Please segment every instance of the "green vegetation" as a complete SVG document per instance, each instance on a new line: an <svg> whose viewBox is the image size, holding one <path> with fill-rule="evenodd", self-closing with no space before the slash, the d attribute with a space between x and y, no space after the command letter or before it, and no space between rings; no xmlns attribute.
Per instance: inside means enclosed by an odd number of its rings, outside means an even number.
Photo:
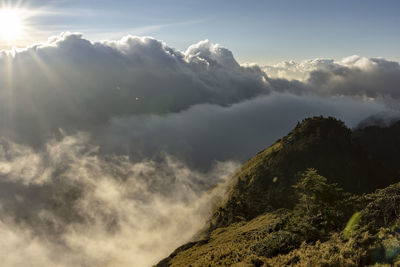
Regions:
<svg viewBox="0 0 400 267"><path fill-rule="evenodd" d="M291 133L248 161L234 177L236 181L228 193L226 201L216 208L204 240L187 244L179 248L157 266L366 266L370 265L383 266L400 265L400 183L395 183L400 166L396 166L396 160L384 158L372 149L361 147L362 131L358 129L356 137L339 121L333 118L316 117L304 120ZM387 188L375 190L383 185Z"/></svg>
<svg viewBox="0 0 400 267"><path fill-rule="evenodd" d="M263 213L280 208L292 208L296 201L292 187L299 178L299 173L309 168L314 168L331 183L337 183L347 192L358 193L371 192L377 188L382 188L396 182L400 168L400 163L396 154L391 154L397 161L381 160L382 156L373 149L360 145L370 138L364 137L361 130L357 131L355 135L342 122L332 118L315 117L304 120L296 126L294 130L267 149L263 150L246 162L234 177L235 181L225 202L217 207L211 222L210 230L244 220L249 220Z"/></svg>
<svg viewBox="0 0 400 267"><path fill-rule="evenodd" d="M400 264L400 223L398 215L400 204L394 201L399 199L400 183L371 194L357 196L345 193L333 184L328 184L326 178L319 175L315 169L310 169L301 174L302 178L294 187L298 193L298 201L294 209L279 209L259 216L248 222L242 222L234 223L227 227L219 228L212 231L208 239L197 243L190 243L190 247L174 254L164 266L338 266L360 266L380 264ZM362 211L354 213L359 207ZM396 205L386 205L392 202ZM381 210L382 204L386 208Z"/></svg>
<svg viewBox="0 0 400 267"><path fill-rule="evenodd" d="M343 232L343 236L348 239L350 236L350 235L354 233L354 232L359 226L361 218L361 213L359 212L357 212L353 214L353 215L350 219L345 228Z"/></svg>

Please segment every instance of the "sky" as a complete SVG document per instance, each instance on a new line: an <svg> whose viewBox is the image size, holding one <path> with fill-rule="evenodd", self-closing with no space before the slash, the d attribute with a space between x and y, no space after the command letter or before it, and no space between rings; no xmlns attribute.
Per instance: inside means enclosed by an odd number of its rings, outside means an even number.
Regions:
<svg viewBox="0 0 400 267"><path fill-rule="evenodd" d="M324 1L314 0L292 1L287 0L239 1L215 1L173 0L169 1L155 0L146 1L64 0L30 0L3 1L3 6L17 6L28 10L30 14L25 23L30 26L20 40L0 43L1 49L8 49L12 46L22 46L45 40L50 36L66 31L79 32L91 40L118 39L128 34L143 36L151 36L164 41L176 49L185 50L190 45L206 39L230 48L239 63L252 62L262 65L274 64L286 60L300 61L312 58L330 58L339 59L354 54L369 57L382 57L394 60L400 60L398 45L400 41L398 31L400 24L400 2L396 0L352 0Z"/></svg>

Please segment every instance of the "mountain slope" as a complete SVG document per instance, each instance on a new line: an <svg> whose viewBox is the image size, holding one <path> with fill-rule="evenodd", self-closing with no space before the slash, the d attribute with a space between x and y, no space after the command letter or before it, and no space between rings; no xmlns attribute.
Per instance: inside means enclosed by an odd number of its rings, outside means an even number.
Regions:
<svg viewBox="0 0 400 267"><path fill-rule="evenodd" d="M353 202L353 209L358 210L353 216L346 214L339 215L346 223L338 224L334 230L324 232L320 227L315 233L318 240L310 240L306 233L311 229L313 224L310 220L310 214L302 212L298 207L292 210L281 209L261 215L247 222L234 223L227 227L215 229L206 240L191 243L190 247L182 248L159 266L296 266L367 266L371 265L388 266L400 266L400 223L398 215L400 211L400 184L395 184L385 189L360 197L349 197L348 202Z"/></svg>
<svg viewBox="0 0 400 267"><path fill-rule="evenodd" d="M359 195L398 182L400 168L396 151L400 146L400 140L397 134L400 128L396 123L389 128L371 127L351 131L340 121L333 118L314 117L303 120L287 135L246 162L233 178L234 183L227 194L225 201L216 207L204 240L187 244L179 248L157 266L213 266L217 265L258 266L298 265L355 266L377 262L393 262L397 259L387 255L385 248L389 246L396 258L400 251L400 228L397 223L400 218L400 183L374 193ZM348 221L347 230L343 231Z"/></svg>
<svg viewBox="0 0 400 267"><path fill-rule="evenodd" d="M298 180L298 173L310 168L314 168L331 182L337 183L346 191L355 193L370 192L377 188L382 188L396 181L398 172L394 168L389 168L382 162L374 159L362 144L365 139L361 133L357 133L359 137L355 139L350 130L340 121L333 118L314 117L305 120L297 125L293 131L267 149L263 150L244 164L234 177L236 181L229 193L227 200L218 208L214 214L211 228L226 226L233 222L251 219L265 212L280 208L291 208L294 203L292 185Z"/></svg>

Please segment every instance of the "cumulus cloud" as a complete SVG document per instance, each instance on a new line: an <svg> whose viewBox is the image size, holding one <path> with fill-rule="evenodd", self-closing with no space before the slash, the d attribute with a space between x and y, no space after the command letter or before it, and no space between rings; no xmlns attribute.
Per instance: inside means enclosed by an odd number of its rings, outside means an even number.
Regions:
<svg viewBox="0 0 400 267"><path fill-rule="evenodd" d="M369 59L353 56L338 62L325 59L308 60L299 64L289 61L275 67L279 71L307 73L307 79L299 80L273 77L271 68L265 73L256 65L239 65L229 50L217 44L213 44L206 40L190 46L185 52L173 49L163 42L149 37L128 36L118 41L91 42L79 34L65 33L52 38L46 43L40 44L12 53L2 51L0 57L0 135L20 143L27 144L36 148L41 147L51 138L59 135L59 128L72 134L78 131L89 132L101 144L107 141L99 138L105 136L112 141L113 137L108 134L116 131L121 136L141 136L135 144L127 146L124 150L137 154L143 153L147 155L154 150L173 147L170 143L153 142L154 125L163 118L180 118L184 113L193 114L193 106L197 113L209 114L208 109L222 110L233 115L237 104L248 103L260 97L267 100L264 105L282 107L278 101L287 99L287 94L302 96L305 101L296 101L301 111L305 105L312 105L307 99L325 98L329 103L336 103L334 97L359 98L352 104L356 110L370 100L372 112L378 102L390 109L397 109L397 104L400 67L398 63L380 59ZM191 130L203 126L203 132L207 129L207 123L197 124L195 115L192 121L186 120L186 127L171 128L178 123L170 122L171 127L161 133L179 132L181 143L193 141ZM217 140L207 139L209 145L203 151L193 150L189 158L213 150L213 146ZM215 131L230 135L221 122L214 123ZM327 114L333 110L316 109L312 115ZM266 137L260 146L271 144L271 139ZM115 125L122 122L132 124L121 127ZM121 128L130 129L129 133L120 133ZM137 148L142 146L151 149L144 151ZM253 110L255 116L264 110ZM167 141L168 137L163 135L159 139ZM258 123L246 126L257 128ZM225 158L212 156L210 160ZM147 121L151 116L156 122ZM291 119L285 130L293 123ZM114 153L119 153L120 149L114 149ZM238 127L244 123L237 121ZM145 121L142 125L137 120ZM267 120L262 125L269 125Z"/></svg>
<svg viewBox="0 0 400 267"><path fill-rule="evenodd" d="M12 52L0 51L0 234L4 237L0 247L2 261L12 266L149 266L192 237L203 225L212 206L225 189L227 178L241 163L288 132L302 118L315 115L336 116L352 128L365 118L388 112L393 117L398 116L399 63L381 59L370 59L354 56L339 61L316 59L300 63L288 62L263 69L256 65L240 65L228 49L205 40L191 46L185 51L179 51L154 38L128 36L117 41L91 42L79 34L66 33L52 38L48 42Z"/></svg>
<svg viewBox="0 0 400 267"><path fill-rule="evenodd" d="M251 98L269 91L268 86L260 69L241 67L237 64L230 51L217 45L212 45L207 41L192 46L185 52L176 51L162 42L149 37L137 37L129 36L119 41L110 41L99 43L93 43L77 34L64 34L60 36L50 39L48 43L34 46L14 54L3 52L0 58L0 71L1 103L0 107L2 127L1 131L2 135L11 135L34 142L48 134L66 126L75 129L86 129L107 123L112 117L145 113L162 114L181 111L195 104L204 103L212 103L220 105L227 105Z"/></svg>
<svg viewBox="0 0 400 267"><path fill-rule="evenodd" d="M374 99L381 98L389 100L393 99L398 100L400 97L400 63L376 58L369 59L356 56L343 59L342 64L334 65L328 70L316 70L310 73L307 83L316 91L329 95L360 96Z"/></svg>
<svg viewBox="0 0 400 267"><path fill-rule="evenodd" d="M284 84L287 87L296 83L292 80L301 80L304 85L301 91L308 92L312 92L329 96L353 96L374 99L383 99L394 108L399 108L393 100L397 100L400 96L400 66L398 62L391 61L381 58L366 58L355 55L343 59L339 61L335 61L330 59L316 59L308 60L298 63L292 61L279 63L275 65L263 67L273 83ZM283 87L278 85L279 88Z"/></svg>
<svg viewBox="0 0 400 267"><path fill-rule="evenodd" d="M305 60L297 64L295 61L286 61L280 62L274 65L266 65L261 68L267 73L269 77L274 78L278 78L292 80L299 80L303 81L307 79L310 73L311 72L317 70L324 70L328 69L335 64L334 60L330 59L322 59L316 58L318 59L311 59Z"/></svg>

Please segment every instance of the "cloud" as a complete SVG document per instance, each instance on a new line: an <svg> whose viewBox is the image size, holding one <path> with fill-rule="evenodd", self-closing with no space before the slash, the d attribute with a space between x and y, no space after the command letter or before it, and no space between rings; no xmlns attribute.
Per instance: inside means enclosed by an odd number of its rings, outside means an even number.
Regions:
<svg viewBox="0 0 400 267"><path fill-rule="evenodd" d="M316 70L310 73L307 83L316 91L329 95L360 96L374 99L383 98L389 100L393 99L398 100L400 97L400 66L398 62L389 61L384 59L375 58L369 59L355 56L341 60L341 64L333 65L327 70Z"/></svg>
<svg viewBox="0 0 400 267"><path fill-rule="evenodd" d="M302 81L306 80L311 72L317 70L324 70L328 69L335 64L334 60L330 59L322 59L316 58L318 59L311 59L305 60L297 64L295 61L285 61L272 65L263 66L262 69L267 73L269 77L274 78L293 80L293 79Z"/></svg>
<svg viewBox="0 0 400 267"><path fill-rule="evenodd" d="M9 173L2 172L0 196L0 232L2 236L0 247L2 262L7 266L150 266L170 252L170 249L190 240L196 232L202 228L211 210L212 204L223 194L225 186L224 182L239 165L233 162L217 163L211 171L204 173L193 171L172 157L167 156L160 162L146 160L132 164L126 156L113 156L101 157L96 148L88 145L87 137L79 135L65 137L48 143L45 150L38 153L19 145L3 142L2 149L5 153L0 159L1 163L7 162L10 169L21 169L19 162L9 159L8 155L19 155L23 150L25 157L42 159L24 163L27 170L40 169L49 174L47 179L33 180L24 179Z"/></svg>
<svg viewBox="0 0 400 267"><path fill-rule="evenodd" d="M286 133L302 118L315 115L336 116L352 128L364 119L377 114L390 113L392 117L398 116L399 63L381 59L369 59L353 56L339 61L316 59L299 64L288 62L264 71L257 65L239 65L229 49L205 40L191 46L185 51L179 51L154 38L128 36L116 41L91 42L79 34L64 33L43 43L19 50L0 52L0 232L4 238L0 244L1 258L9 266L149 266L168 254L175 247L191 239L203 225L212 206L225 189L227 179L241 163ZM287 75L294 75L296 79L288 79ZM274 76L273 71L282 73Z"/></svg>
<svg viewBox="0 0 400 267"><path fill-rule="evenodd" d="M273 93L273 94L249 100L227 107L208 104L196 105L185 111L162 116L158 115L146 115L118 118L113 119L108 128L103 131L105 135L100 137L99 142L107 153L125 153L134 155L138 158L149 157L161 149L167 151L179 158L202 167L210 166L216 160L235 160L243 162L287 133L303 118L317 115L334 116L343 120L351 127L356 126L358 122L368 116L384 112L386 108L381 104L364 102L346 98L330 99L314 95L310 95L306 97L287 93Z"/></svg>
<svg viewBox="0 0 400 267"><path fill-rule="evenodd" d="M234 58L231 51L217 44L213 44L206 40L193 45L183 52L167 46L164 42L148 37L127 36L118 41L91 42L78 34L65 33L49 39L47 43L37 45L12 53L2 52L0 56L0 123L0 135L35 147L43 146L49 139L59 134L59 128L71 133L82 131L91 133L96 138L105 129L109 132L108 127L116 120L151 114L171 117L171 114L182 113L194 106L205 105L213 105L228 108L233 105L268 95L277 102L280 98L271 96L278 93L302 96L306 99L318 95L327 99L334 97L359 98L362 105L366 100L382 102L390 108L397 108L399 76L399 64L382 59L367 59L355 56L347 58L339 62L320 59L306 61L300 64L289 62L280 65L279 69L290 71L294 70L309 74L309 79L303 81L269 77L256 65L239 65ZM194 127L189 123L188 128Z"/></svg>
<svg viewBox="0 0 400 267"><path fill-rule="evenodd" d="M386 103L392 105L392 108L399 108L395 100L399 99L400 95L400 66L398 62L388 60L381 58L366 58L355 55L343 59L339 61L335 61L330 59L316 59L308 60L298 63L291 61L279 63L273 66L266 66L262 68L269 75L272 86L278 88L284 87L289 88L290 86L298 88L303 92L312 92L329 96L346 96L376 99L384 99ZM294 86L299 79L301 81L301 85Z"/></svg>
<svg viewBox="0 0 400 267"><path fill-rule="evenodd" d="M148 37L126 37L118 41L108 41L100 43L92 43L78 34L64 34L50 39L48 43L30 47L13 55L3 52L0 58L1 113L2 135L14 134L21 139L34 139L30 142L48 138L44 134L54 133L58 128L85 129L106 123L114 117L136 114L162 114L184 110L195 104L210 103L221 105L228 105L269 92L268 84L264 80L263 74L260 69L241 67L237 64L228 50L203 42L189 48L186 53L174 50L162 42Z"/></svg>

